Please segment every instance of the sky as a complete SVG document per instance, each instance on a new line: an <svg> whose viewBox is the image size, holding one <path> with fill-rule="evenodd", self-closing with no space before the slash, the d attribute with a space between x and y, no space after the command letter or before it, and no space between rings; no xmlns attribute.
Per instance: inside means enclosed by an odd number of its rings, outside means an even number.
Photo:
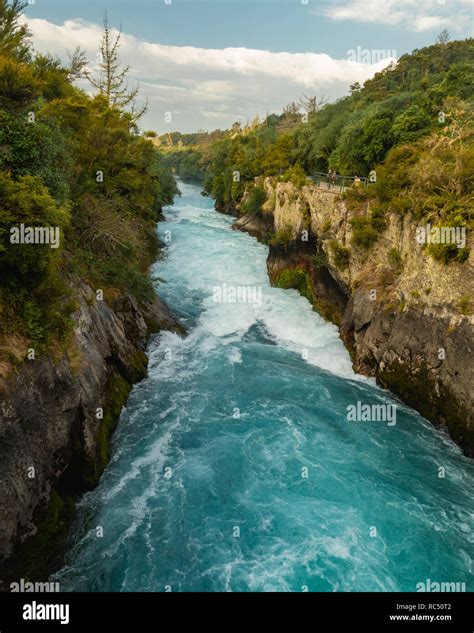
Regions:
<svg viewBox="0 0 474 633"><path fill-rule="evenodd" d="M474 0L29 0L26 14L36 50L53 54L66 61L68 52L79 46L86 52L91 72L98 72L98 53L105 9L111 26L122 29L121 61L130 68L130 86L139 83L141 96L148 98L149 108L140 126L162 133L174 131L187 132L228 128L235 121L245 123L270 112L281 112L283 106L306 94L332 101L347 94L351 84L364 81L402 55L435 42L437 35L446 27L454 40L473 36Z"/></svg>

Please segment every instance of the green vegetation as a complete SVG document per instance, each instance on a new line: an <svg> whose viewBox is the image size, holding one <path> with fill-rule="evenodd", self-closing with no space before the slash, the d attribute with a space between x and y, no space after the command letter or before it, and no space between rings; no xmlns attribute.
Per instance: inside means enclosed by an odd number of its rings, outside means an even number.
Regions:
<svg viewBox="0 0 474 633"><path fill-rule="evenodd" d="M402 257L400 251L396 248L391 248L388 253L388 261L391 268L396 272L400 272L403 267L403 262Z"/></svg>
<svg viewBox="0 0 474 633"><path fill-rule="evenodd" d="M294 240L291 228L287 228L281 229L275 232L273 236L269 239L269 244L275 246L285 246Z"/></svg>
<svg viewBox="0 0 474 633"><path fill-rule="evenodd" d="M353 245L362 249L369 249L378 239L379 234L377 228L373 225L371 217L356 217L349 220L353 230L351 241Z"/></svg>
<svg viewBox="0 0 474 633"><path fill-rule="evenodd" d="M459 303L459 309L460 313L466 316L472 314L472 297L469 295L464 295L460 298Z"/></svg>
<svg viewBox="0 0 474 633"><path fill-rule="evenodd" d="M147 269L159 251L155 225L162 206L171 203L177 191L174 179L152 141L140 135L137 122L144 108L135 108L136 89L128 93L124 88L124 74L117 57L120 37L113 39L106 23L101 49L104 57L110 61L99 80L90 78L98 93L92 98L74 86L74 79L84 72L85 60L81 51L76 51L68 68L49 55L36 54L32 48L28 31L20 18L25 3L0 1L0 338L20 334L39 351L66 338L71 328L71 313L77 307L71 282L78 274L97 289L133 292L141 301L151 297L154 290ZM59 248L52 248L50 243L12 243L12 228L21 227L51 227L58 232Z"/></svg>
<svg viewBox="0 0 474 633"><path fill-rule="evenodd" d="M211 159L212 145L217 140L227 136L227 132L217 130L210 133L204 132L200 132L189 134L184 134L177 132L167 134L154 139L155 144L163 155L163 164L168 168L175 172L180 178L187 180L202 181L206 178L208 165Z"/></svg>
<svg viewBox="0 0 474 633"><path fill-rule="evenodd" d="M275 286L286 289L295 289L299 291L301 295L308 299L312 305L314 302L314 295L310 278L308 272L304 269L300 268L290 269L289 268L281 271L277 276L275 280Z"/></svg>
<svg viewBox="0 0 474 633"><path fill-rule="evenodd" d="M303 187L308 183L308 179L301 165L297 164L290 167L284 172L280 178L281 182L291 182L295 186L299 188Z"/></svg>
<svg viewBox="0 0 474 633"><path fill-rule="evenodd" d="M350 258L350 249L347 247L342 245L336 240L330 240L329 244L334 256L334 261L337 267L342 270L346 269L348 267Z"/></svg>
<svg viewBox="0 0 474 633"><path fill-rule="evenodd" d="M385 226L384 218L388 213L411 214L418 221L434 225L468 227L473 223L469 212L473 208L474 174L474 40L446 42L441 37L437 44L413 52L365 82L364 86L352 85L350 95L330 104L322 104L313 97L288 105L281 115L271 114L262 121L257 119L247 126L236 124L227 132L174 137L169 160L180 163L176 142L184 152L191 146L193 168L205 175L205 189L221 205L239 205L246 190L253 187L256 177L271 176L276 181L290 181L298 187L305 185L307 175L332 169L340 174L365 177L374 171L377 179L367 188L353 187L342 195L348 208L355 216L353 247L366 250L375 244ZM425 252L442 262L465 261L469 250L431 245ZM236 171L240 182L235 183Z"/></svg>
<svg viewBox="0 0 474 633"><path fill-rule="evenodd" d="M110 448L110 438L118 423L121 410L126 404L132 385L119 375L116 375L109 378L105 388L106 404L104 418L100 427L98 439L98 453L96 457L96 461L88 464L89 468L85 475L86 483L91 487L96 485L101 475L109 460ZM134 379L138 380L143 378L146 374L147 362L145 357L143 362L142 371L137 374Z"/></svg>
<svg viewBox="0 0 474 633"><path fill-rule="evenodd" d="M266 194L264 190L260 187L255 186L251 189L248 197L242 205L241 210L242 213L249 213L254 215L258 215L263 213L262 205L266 202Z"/></svg>
<svg viewBox="0 0 474 633"><path fill-rule="evenodd" d="M68 532L74 512L74 498L64 495L52 488L48 506L37 509L35 516L37 532L22 545L22 553L21 562L14 559L10 561L11 568L8 575L13 579L22 576L26 580L34 582L45 578L57 568L66 547Z"/></svg>

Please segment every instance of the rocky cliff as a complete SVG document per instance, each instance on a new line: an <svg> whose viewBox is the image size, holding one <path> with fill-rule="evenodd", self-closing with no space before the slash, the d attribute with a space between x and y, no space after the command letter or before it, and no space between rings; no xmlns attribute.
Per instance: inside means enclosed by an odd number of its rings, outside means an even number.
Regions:
<svg viewBox="0 0 474 633"><path fill-rule="evenodd" d="M0 576L5 584L9 578L26 577L39 580L53 570L60 559L76 497L95 486L108 460L109 440L133 384L143 378L147 372L146 342L150 333L165 329L180 329L164 303L157 296L153 302L141 305L130 295L120 295L97 301L95 292L79 280L73 280L78 308L74 316L75 328L65 350L21 362L15 367L2 366L0 374L0 477L2 484L0 491Z"/></svg>
<svg viewBox="0 0 474 633"><path fill-rule="evenodd" d="M445 265L433 259L415 240L417 223L410 215L391 214L386 219L375 244L364 248L354 245L351 218L367 215L370 209L361 205L350 205L339 194L310 185L299 188L290 183L275 183L268 178L259 183L267 192L267 200L261 213L252 216L242 215L233 226L269 243L268 272L273 284L299 289L325 317L339 325L341 336L350 351L356 371L372 376L431 421L446 428L468 455L474 456L473 379L474 321L471 310L474 287L473 251L468 262Z"/></svg>

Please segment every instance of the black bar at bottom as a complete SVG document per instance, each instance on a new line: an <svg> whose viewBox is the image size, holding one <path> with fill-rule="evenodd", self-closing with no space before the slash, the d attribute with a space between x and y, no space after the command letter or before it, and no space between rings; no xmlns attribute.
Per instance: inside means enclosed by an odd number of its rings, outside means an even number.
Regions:
<svg viewBox="0 0 474 633"><path fill-rule="evenodd" d="M56 632L85 633L190 633L205 631L209 633L345 633L361 630L365 633L418 632L473 633L473 594L466 593L202 593L0 593L0 633Z"/></svg>

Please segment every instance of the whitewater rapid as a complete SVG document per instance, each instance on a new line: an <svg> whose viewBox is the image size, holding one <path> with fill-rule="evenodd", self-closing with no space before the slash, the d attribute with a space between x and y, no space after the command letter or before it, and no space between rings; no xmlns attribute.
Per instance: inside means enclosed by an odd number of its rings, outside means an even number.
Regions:
<svg viewBox="0 0 474 633"><path fill-rule="evenodd" d="M113 440L112 458L97 489L82 498L65 567L54 577L65 590L100 591L414 591L417 583L425 580L463 582L473 590L473 464L447 436L367 379L355 374L335 326L326 323L296 291L271 288L266 271L267 248L248 235L231 230L232 219L214 211L211 200L201 196L198 186L180 183L183 195L166 213L158 232L167 245L165 258L155 265L158 291L189 331L186 338L165 331L149 342L149 377L134 388ZM397 417L394 427L381 422L348 422L347 407L357 402L396 405ZM216 303L216 289L250 287L261 300L248 303Z"/></svg>

